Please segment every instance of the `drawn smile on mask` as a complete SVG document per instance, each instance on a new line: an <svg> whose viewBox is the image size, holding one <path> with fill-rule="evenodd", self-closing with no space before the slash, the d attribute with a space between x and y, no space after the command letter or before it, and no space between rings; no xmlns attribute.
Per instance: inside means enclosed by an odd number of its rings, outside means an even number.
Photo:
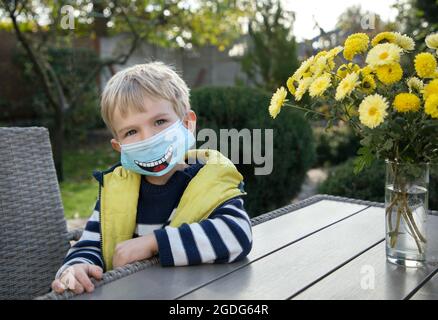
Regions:
<svg viewBox="0 0 438 320"><path fill-rule="evenodd" d="M167 168L169 164L172 157L173 149L172 145L170 145L164 155L158 159L151 161L147 162L143 162L136 160L134 160L135 164L141 168L142 169L149 172L159 172Z"/></svg>

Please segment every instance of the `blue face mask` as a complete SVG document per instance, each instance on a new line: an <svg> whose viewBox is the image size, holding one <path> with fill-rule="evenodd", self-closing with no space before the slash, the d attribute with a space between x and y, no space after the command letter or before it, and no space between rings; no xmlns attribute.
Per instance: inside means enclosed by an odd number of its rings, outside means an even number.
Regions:
<svg viewBox="0 0 438 320"><path fill-rule="evenodd" d="M194 135L184 126L181 120L178 121L162 131L147 139L133 143L121 145L121 163L124 168L138 173L142 175L155 176L161 176L169 172L177 163L181 163L186 153L195 143Z"/></svg>

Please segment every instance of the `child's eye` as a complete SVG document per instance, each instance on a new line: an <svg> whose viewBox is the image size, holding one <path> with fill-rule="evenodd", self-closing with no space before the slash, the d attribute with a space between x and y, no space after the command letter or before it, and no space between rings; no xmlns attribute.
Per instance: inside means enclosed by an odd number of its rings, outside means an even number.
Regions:
<svg viewBox="0 0 438 320"><path fill-rule="evenodd" d="M155 124L159 126L167 122L168 121L164 119L160 119L156 121Z"/></svg>
<svg viewBox="0 0 438 320"><path fill-rule="evenodd" d="M136 130L132 129L133 130L129 130L125 135L125 137L132 135L136 133Z"/></svg>

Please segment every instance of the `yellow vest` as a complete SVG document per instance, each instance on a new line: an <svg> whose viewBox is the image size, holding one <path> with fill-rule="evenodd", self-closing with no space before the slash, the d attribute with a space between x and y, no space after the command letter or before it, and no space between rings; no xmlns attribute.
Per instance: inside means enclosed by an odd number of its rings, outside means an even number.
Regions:
<svg viewBox="0 0 438 320"><path fill-rule="evenodd" d="M185 156L186 162L190 163L195 158L204 165L189 183L182 196L173 218L169 225L173 227L178 227L185 223L198 222L206 218L221 204L234 197L246 194L242 189L243 177L237 170L233 163L219 152L214 150L197 149L199 150L189 150ZM142 175L125 169L121 166L117 166L114 170L103 175L100 192L100 214L102 254L106 271L112 270L112 260L116 245L121 242L132 239L136 225L137 205L138 201L140 184Z"/></svg>

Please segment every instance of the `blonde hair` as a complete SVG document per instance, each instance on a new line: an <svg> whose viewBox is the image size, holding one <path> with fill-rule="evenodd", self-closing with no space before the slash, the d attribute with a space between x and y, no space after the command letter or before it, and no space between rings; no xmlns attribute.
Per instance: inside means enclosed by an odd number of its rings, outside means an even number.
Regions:
<svg viewBox="0 0 438 320"><path fill-rule="evenodd" d="M113 121L113 115L116 108L118 109L123 117L127 115L129 111L143 112L145 109L144 102L145 98L160 98L170 101L178 117L182 119L190 107L189 99L190 91L183 79L178 75L172 67L160 62L152 62L144 64L138 64L120 71L115 74L107 83L102 94L101 103L101 114L105 123L115 137L117 136L112 125Z"/></svg>

